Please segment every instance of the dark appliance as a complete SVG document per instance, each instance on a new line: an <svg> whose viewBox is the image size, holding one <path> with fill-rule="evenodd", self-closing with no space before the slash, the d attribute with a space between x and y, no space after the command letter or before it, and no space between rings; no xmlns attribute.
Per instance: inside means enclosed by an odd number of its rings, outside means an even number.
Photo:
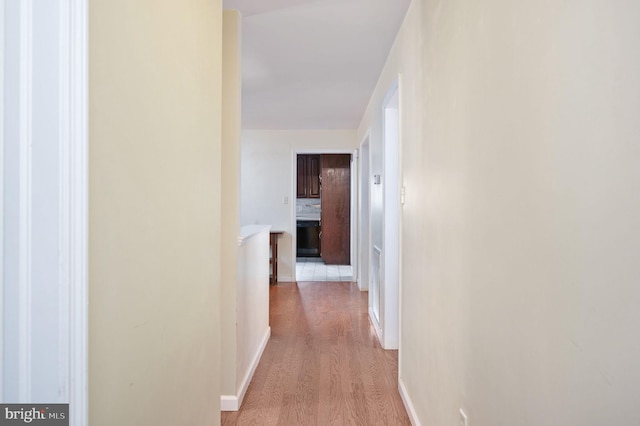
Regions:
<svg viewBox="0 0 640 426"><path fill-rule="evenodd" d="M320 257L320 220L297 220L297 257Z"/></svg>

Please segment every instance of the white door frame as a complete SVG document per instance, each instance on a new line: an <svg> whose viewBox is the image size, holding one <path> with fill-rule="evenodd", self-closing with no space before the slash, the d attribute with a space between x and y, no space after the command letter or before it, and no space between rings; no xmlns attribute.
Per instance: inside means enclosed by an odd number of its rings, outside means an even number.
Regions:
<svg viewBox="0 0 640 426"><path fill-rule="evenodd" d="M381 265L379 290L380 302L380 321L376 324L375 317L370 314L382 346L386 349L399 349L400 331L400 305L401 223L400 197L401 191L401 176L402 172L400 160L401 144L400 106L401 88L400 75L392 83L389 88L382 104L382 171L383 175L382 200L383 207Z"/></svg>
<svg viewBox="0 0 640 426"><path fill-rule="evenodd" d="M5 107L4 86L4 48L5 44L4 41L5 27L4 23L5 17L5 0L0 0L0 211L2 214L0 217L0 311L0 319L4 320L4 221L4 200L5 196L4 191L4 124ZM4 326L0 326L0 401L4 401Z"/></svg>
<svg viewBox="0 0 640 426"><path fill-rule="evenodd" d="M88 149L88 118L88 62L88 37L88 0L68 0L69 38L69 118L69 161L70 251L69 262L70 304L70 390L69 397L71 426L88 425L88 316L88 221L89 189L88 168L89 164Z"/></svg>
<svg viewBox="0 0 640 426"><path fill-rule="evenodd" d="M370 279L370 272L371 258L370 254L371 248L371 223L370 212L371 198L370 189L371 179L370 130L368 130L365 135L360 144L358 170L359 174L358 197L358 263L357 281L360 291L366 291L369 289Z"/></svg>
<svg viewBox="0 0 640 426"><path fill-rule="evenodd" d="M58 78L59 102L53 111L47 108L47 118L58 122L59 157L49 159L59 170L59 220L57 227L59 238L59 275L56 280L59 312L58 335L60 361L58 367L61 398L67 399L70 405L70 424L74 426L88 425L88 12L88 0L58 0L56 6L59 13L50 17L50 22L59 32L58 52L53 53L59 61ZM38 377L31 377L31 323L33 319L39 320L38 313L31 310L31 251L34 246L30 231L33 205L31 201L31 144L34 124L31 119L34 106L33 92L34 82L32 73L34 49L34 0L24 0L20 5L20 29L10 36L19 39L20 59L20 132L19 141L21 154L20 205L20 305L19 328L28 334L20 337L20 356L25 358L20 365L20 394L25 403L50 403L59 401L31 401L31 381ZM5 138L4 119L7 108L4 88L5 44L0 42L0 145L0 160L4 165ZM5 242L4 215L0 219L0 295L9 283L5 281ZM0 167L0 207L5 208L5 185L10 181L4 179L4 167ZM5 0L0 0L0 41L5 39ZM3 389L5 377L0 374L0 400L4 401ZM4 353L5 337L0 331L0 353ZM4 301L0 296L0 318L5 318ZM0 371L4 370L5 360L0 355Z"/></svg>
<svg viewBox="0 0 640 426"><path fill-rule="evenodd" d="M358 166L358 150L337 148L335 149L316 149L294 148L292 151L292 183L290 199L291 201L291 221L290 228L292 231L291 246L292 260L291 258L292 272L292 278L293 282L297 282L296 269L297 236L296 229L297 211L296 213L297 177L297 154L352 154L350 171L351 177L350 212L350 261L353 272L353 281L357 280L357 269L358 265L357 254L357 229L357 220L358 190L357 186Z"/></svg>

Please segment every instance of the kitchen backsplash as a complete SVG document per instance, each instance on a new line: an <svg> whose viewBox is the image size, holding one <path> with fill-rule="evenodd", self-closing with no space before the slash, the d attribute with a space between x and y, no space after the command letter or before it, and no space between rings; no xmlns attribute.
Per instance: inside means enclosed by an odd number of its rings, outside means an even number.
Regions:
<svg viewBox="0 0 640 426"><path fill-rule="evenodd" d="M297 216L301 216L307 218L315 218L320 219L321 207L321 200L318 198L296 198L296 210Z"/></svg>

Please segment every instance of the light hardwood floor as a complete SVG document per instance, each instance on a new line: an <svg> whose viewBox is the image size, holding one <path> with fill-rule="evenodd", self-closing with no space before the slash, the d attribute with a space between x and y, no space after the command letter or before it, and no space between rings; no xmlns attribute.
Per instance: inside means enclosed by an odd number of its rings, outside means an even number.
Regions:
<svg viewBox="0 0 640 426"><path fill-rule="evenodd" d="M280 283L270 288L270 323L272 335L246 394L240 411L222 413L222 425L411 425L397 390L397 351L385 351L380 346L368 318L367 307L367 293L361 293L353 282L306 282L302 283Z"/></svg>

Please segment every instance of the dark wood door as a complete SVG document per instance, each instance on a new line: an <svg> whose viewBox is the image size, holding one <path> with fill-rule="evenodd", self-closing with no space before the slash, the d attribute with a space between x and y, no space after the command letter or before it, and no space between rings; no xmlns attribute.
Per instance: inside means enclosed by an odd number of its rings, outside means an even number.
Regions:
<svg viewBox="0 0 640 426"><path fill-rule="evenodd" d="M351 154L323 154L321 160L321 256L326 264L350 265L350 209L351 179L350 172Z"/></svg>

